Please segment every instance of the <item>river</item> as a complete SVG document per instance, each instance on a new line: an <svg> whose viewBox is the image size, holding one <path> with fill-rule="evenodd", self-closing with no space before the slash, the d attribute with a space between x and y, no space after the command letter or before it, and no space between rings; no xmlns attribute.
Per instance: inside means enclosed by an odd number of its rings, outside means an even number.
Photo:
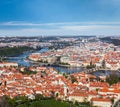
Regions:
<svg viewBox="0 0 120 107"><path fill-rule="evenodd" d="M20 65L27 66L28 67L34 64L29 62L30 61L24 60L33 52L28 52L24 53L16 57L12 57L7 60L11 62L16 62ZM46 66L48 67L52 67L56 69L61 72L71 73L75 72L79 72L83 71L83 68L77 67L68 67L54 66ZM48 50L48 48L43 48L40 50L35 52L43 53L41 52L47 52Z"/></svg>
<svg viewBox="0 0 120 107"><path fill-rule="evenodd" d="M28 66L28 67L31 66L32 63L31 63L25 59L33 52L26 52L16 57L12 57L8 59L8 61L13 62L17 62L19 65ZM43 48L40 50L35 52L41 52L39 53L46 52L48 51L48 48Z"/></svg>
<svg viewBox="0 0 120 107"><path fill-rule="evenodd" d="M31 63L25 59L33 52L27 52L25 53L24 53L20 55L17 57L13 57L8 59L8 61L12 62L16 62L20 65L27 66L28 67L34 64L32 63ZM46 66L48 67L52 67L58 70L58 71L67 73L82 72L83 70L83 68L77 67L69 67L55 66ZM97 76L104 75L108 75L112 72L108 71L99 71L92 73ZM46 52L50 49L46 48L42 48L41 50L35 52L43 53L41 52ZM119 76L120 74L120 72L116 72L118 73Z"/></svg>

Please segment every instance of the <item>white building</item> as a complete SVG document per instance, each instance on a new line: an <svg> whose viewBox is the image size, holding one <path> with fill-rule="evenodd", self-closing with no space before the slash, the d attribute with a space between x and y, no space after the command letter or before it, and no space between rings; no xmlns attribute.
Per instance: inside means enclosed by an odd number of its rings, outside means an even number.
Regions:
<svg viewBox="0 0 120 107"><path fill-rule="evenodd" d="M12 62L0 62L0 67L12 67L10 66L14 67L18 67L18 63Z"/></svg>
<svg viewBox="0 0 120 107"><path fill-rule="evenodd" d="M111 107L112 105L112 103L110 99L108 98L105 99L101 98L92 98L91 102L93 106L104 107Z"/></svg>

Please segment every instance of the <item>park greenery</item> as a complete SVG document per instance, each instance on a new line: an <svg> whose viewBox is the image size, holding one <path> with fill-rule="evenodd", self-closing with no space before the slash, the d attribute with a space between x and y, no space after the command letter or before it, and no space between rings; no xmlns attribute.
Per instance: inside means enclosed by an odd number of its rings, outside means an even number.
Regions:
<svg viewBox="0 0 120 107"><path fill-rule="evenodd" d="M32 47L24 46L22 47L8 47L0 48L0 56L3 57L12 57L17 56L27 51L34 50Z"/></svg>
<svg viewBox="0 0 120 107"><path fill-rule="evenodd" d="M0 100L0 107L93 107L89 105L91 104L87 102L80 103L76 102L75 103L68 101L55 100L54 98L48 97L44 97L41 95L37 94L36 96L35 94L35 99L28 99L28 97L24 96L18 96L12 99L11 98L7 96L3 96Z"/></svg>
<svg viewBox="0 0 120 107"><path fill-rule="evenodd" d="M70 76L71 80L72 83L77 82L76 78L72 75Z"/></svg>
<svg viewBox="0 0 120 107"><path fill-rule="evenodd" d="M96 67L96 65L91 62L93 61L90 61L90 64L86 66L87 69L91 69Z"/></svg>
<svg viewBox="0 0 120 107"><path fill-rule="evenodd" d="M118 74L114 72L112 73L108 76L107 75L106 82L107 82L111 85L116 83L119 82L120 82L120 78Z"/></svg>

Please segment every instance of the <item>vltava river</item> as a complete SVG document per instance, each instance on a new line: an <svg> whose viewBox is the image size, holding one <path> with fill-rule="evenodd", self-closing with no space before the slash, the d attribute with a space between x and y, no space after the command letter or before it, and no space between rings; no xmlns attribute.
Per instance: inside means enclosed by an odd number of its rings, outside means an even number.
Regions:
<svg viewBox="0 0 120 107"><path fill-rule="evenodd" d="M31 63L27 60L25 59L33 52L27 52L25 53L24 53L20 55L17 57L13 57L8 59L8 61L12 62L16 62L20 65L26 66L30 67L29 66L33 65L33 63ZM52 67L58 70L58 71L67 73L82 72L83 70L83 68L77 67L68 67L54 66L46 66L48 67ZM99 71L92 73L96 75L97 76L104 75L108 75L112 72L108 71ZM42 50L36 51L42 53L43 52L47 52L48 50L49 49L45 47L45 48L40 49ZM116 72L118 73L119 76L120 74L120 72Z"/></svg>

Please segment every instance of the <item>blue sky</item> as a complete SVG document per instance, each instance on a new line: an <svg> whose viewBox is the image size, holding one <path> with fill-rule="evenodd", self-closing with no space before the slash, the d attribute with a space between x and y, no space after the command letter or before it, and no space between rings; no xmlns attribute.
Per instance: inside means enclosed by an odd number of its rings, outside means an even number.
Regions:
<svg viewBox="0 0 120 107"><path fill-rule="evenodd" d="M0 0L0 36L27 36L46 35L120 35L120 0Z"/></svg>

